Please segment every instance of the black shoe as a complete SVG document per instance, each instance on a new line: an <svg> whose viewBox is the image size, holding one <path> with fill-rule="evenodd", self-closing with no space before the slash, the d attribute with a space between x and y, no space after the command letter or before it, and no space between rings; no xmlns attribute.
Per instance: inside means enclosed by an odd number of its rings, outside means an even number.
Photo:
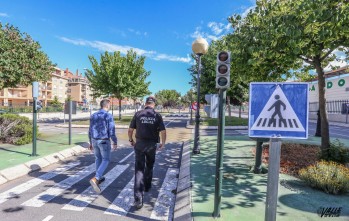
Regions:
<svg viewBox="0 0 349 221"><path fill-rule="evenodd" d="M142 200L135 200L134 204L132 205L137 209L141 209L143 207L143 203Z"/></svg>
<svg viewBox="0 0 349 221"><path fill-rule="evenodd" d="M102 177L99 181L98 179L98 184L100 184L105 181L105 177Z"/></svg>

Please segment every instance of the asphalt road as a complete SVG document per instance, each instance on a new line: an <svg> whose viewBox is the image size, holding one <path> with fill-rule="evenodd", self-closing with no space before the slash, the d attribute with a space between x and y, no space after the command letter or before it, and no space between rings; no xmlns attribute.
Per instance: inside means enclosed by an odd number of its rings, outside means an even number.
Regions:
<svg viewBox="0 0 349 221"><path fill-rule="evenodd" d="M0 213L1 221L27 221L72 220L76 221L103 220L172 220L175 198L174 191L177 185L182 144L181 142L169 142L163 151L157 152L152 188L144 197L144 207L138 211L132 207L133 197L134 157L133 148L129 146L123 146L112 152L111 161L105 174L106 180L102 185L102 193L98 196L89 185L89 181L94 175L94 155L89 152L79 156L71 158L64 163L51 165L46 168L0 186ZM165 124L169 130L184 130L185 120L178 118L165 118ZM67 128L57 128L50 124L40 124L45 132L52 130L53 133L66 133ZM86 133L86 128L74 128L73 133ZM127 130L117 129L118 133L123 133Z"/></svg>

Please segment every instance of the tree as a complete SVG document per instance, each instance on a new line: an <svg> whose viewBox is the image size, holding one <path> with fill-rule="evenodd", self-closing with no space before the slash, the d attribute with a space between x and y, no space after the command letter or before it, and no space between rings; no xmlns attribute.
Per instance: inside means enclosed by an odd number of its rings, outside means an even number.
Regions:
<svg viewBox="0 0 349 221"><path fill-rule="evenodd" d="M28 34L19 32L19 29L7 24L4 27L0 22L0 90L6 87L15 87L20 84L26 86L35 81L45 82L50 78L51 74L54 70L53 65L46 54L42 52L40 44L32 39Z"/></svg>
<svg viewBox="0 0 349 221"><path fill-rule="evenodd" d="M128 95L134 102L135 103L138 98L142 98L147 95L150 95L151 93L148 88L151 82L147 82L146 79L150 74L151 73L147 71L143 68L145 59L144 60L144 56L136 61L140 64L136 64L134 68L135 71L133 72L132 81L132 85L129 89L129 95Z"/></svg>
<svg viewBox="0 0 349 221"><path fill-rule="evenodd" d="M180 93L175 90L170 90L164 89L166 90L161 90L155 94L155 98L156 98L158 104L162 105L163 107L168 109L168 110L173 107L178 103L180 97L181 97Z"/></svg>
<svg viewBox="0 0 349 221"><path fill-rule="evenodd" d="M54 96L54 98L51 102L51 104L50 102L51 106L56 107L62 107L62 105L57 96Z"/></svg>
<svg viewBox="0 0 349 221"><path fill-rule="evenodd" d="M238 15L231 17L230 20L235 31L230 37L232 45L234 45L235 56L239 56L240 60L236 63L236 67L243 71L251 71L249 77L253 78L262 77L266 75L278 78L286 78L298 72L307 72L311 69L315 69L317 74L319 86L319 104L321 119L321 149L324 150L329 147L329 127L326 109L324 69L328 64L336 58L334 50L345 51L348 57L348 52L346 49L349 45L349 32L346 28L349 24L349 5L347 0L315 0L311 1L307 0L283 0L277 1L259 0L254 10L250 11L246 17L242 18Z"/></svg>
<svg viewBox="0 0 349 221"><path fill-rule="evenodd" d="M90 83L94 97L105 96L117 97L119 101L119 120L121 120L121 100L126 97L136 97L148 93L148 88L149 82L144 82L147 76L151 73L147 72L144 68L145 57L142 56L138 57L135 51L131 50L127 52L126 56L121 56L120 52L109 53L107 52L101 55L99 63L95 57L89 55L89 59L92 65L93 70L86 70L86 76ZM133 90L134 87L138 88L137 90Z"/></svg>
<svg viewBox="0 0 349 221"><path fill-rule="evenodd" d="M227 37L222 37L224 38L214 41L212 41L209 46L208 53L202 56L202 61L201 59L202 67L202 73L204 73L200 76L201 88L200 92L201 94L200 102L206 102L204 99L205 94L214 94L218 93L218 89L216 89L216 76L217 54L221 51L226 50L230 51L229 45L227 41ZM227 90L228 104L232 103L235 105L240 105L248 99L248 85L240 71L232 68L230 80L231 87ZM192 67L188 69L191 73L192 77L191 85L196 86L197 70L197 65L193 65ZM236 58L232 56L232 64ZM194 59L195 57L193 54L192 56ZM229 108L230 111L230 105Z"/></svg>

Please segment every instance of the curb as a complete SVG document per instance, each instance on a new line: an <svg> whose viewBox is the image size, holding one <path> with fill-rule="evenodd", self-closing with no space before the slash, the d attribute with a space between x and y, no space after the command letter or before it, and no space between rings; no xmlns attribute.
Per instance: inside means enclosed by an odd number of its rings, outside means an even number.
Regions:
<svg viewBox="0 0 349 221"><path fill-rule="evenodd" d="M72 124L72 126L71 124L72 128L89 128L89 125L77 125ZM129 125L116 125L115 128L118 129L128 129L129 127ZM67 128L70 126L67 124L57 124L59 125L55 125L55 127L63 128Z"/></svg>
<svg viewBox="0 0 349 221"><path fill-rule="evenodd" d="M69 157L78 155L80 153L88 151L87 148L78 145L46 156L41 158L36 159L19 165L4 169L0 171L0 185L28 174L34 171L40 170L45 167L57 162L62 161Z"/></svg>
<svg viewBox="0 0 349 221"><path fill-rule="evenodd" d="M225 129L229 129L242 130L247 130L248 128L248 126L225 126ZM200 129L211 130L217 130L218 128L218 126L204 126L200 125ZM189 129L194 129L195 127L194 125L190 125L188 120L187 123L186 128Z"/></svg>
<svg viewBox="0 0 349 221"><path fill-rule="evenodd" d="M191 183L190 178L191 180L190 167L190 158L191 154L189 145L189 141L185 141L183 144L181 162L178 180L176 199L174 211L174 219L172 220L179 221L184 221L193 220L191 212L192 212L191 203L190 188L191 190Z"/></svg>

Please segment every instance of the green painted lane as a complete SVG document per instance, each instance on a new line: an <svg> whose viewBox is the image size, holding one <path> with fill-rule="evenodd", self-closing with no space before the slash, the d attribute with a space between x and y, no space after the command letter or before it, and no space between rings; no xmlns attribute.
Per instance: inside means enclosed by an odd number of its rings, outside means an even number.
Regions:
<svg viewBox="0 0 349 221"><path fill-rule="evenodd" d="M36 159L46 156L50 154L55 153L60 151L83 143L88 142L88 138L86 134L74 134L72 137L72 145L68 145L68 134L54 134L48 135L42 134L37 140L37 154L40 156L33 157L29 156L32 154L32 143L18 146L6 144L0 144L0 170L21 164Z"/></svg>

